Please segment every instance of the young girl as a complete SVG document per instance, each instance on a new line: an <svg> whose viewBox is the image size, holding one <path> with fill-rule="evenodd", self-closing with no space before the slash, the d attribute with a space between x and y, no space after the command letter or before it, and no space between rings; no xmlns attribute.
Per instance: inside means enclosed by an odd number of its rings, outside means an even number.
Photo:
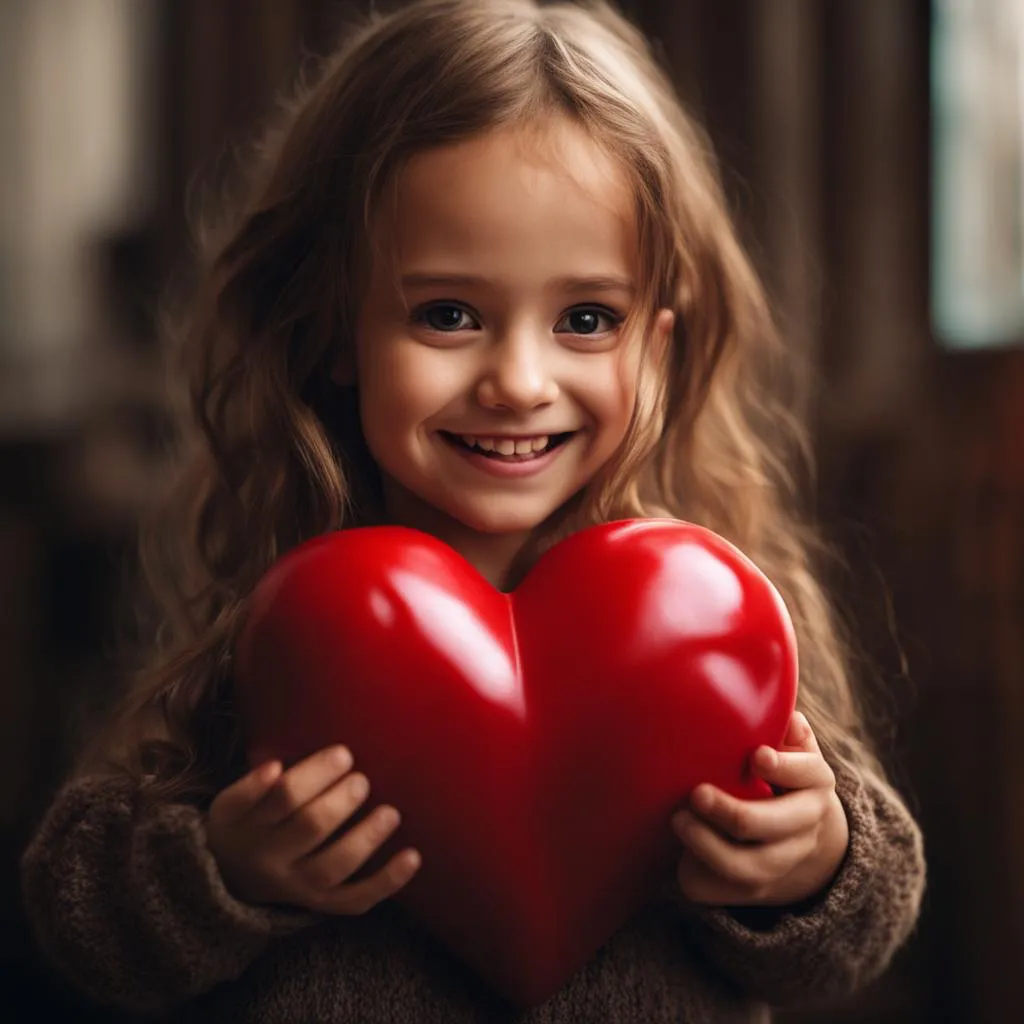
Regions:
<svg viewBox="0 0 1024 1024"><path fill-rule="evenodd" d="M322 1022L594 1021L763 1021L767 1005L843 995L879 974L915 924L924 878L920 833L868 750L827 604L811 572L812 537L794 512L792 462L804 440L764 384L779 348L764 297L730 225L706 148L638 31L605 2L540 4L534 0L421 0L356 30L262 148L247 198L225 235L210 246L186 341L197 442L165 517L179 542L149 568L165 614L158 657L80 771L58 796L22 862L26 901L40 945L67 977L100 1001L191 1021ZM801 647L800 706L781 750L759 749L752 764L778 795L749 803L702 785L671 822L679 838L679 868L663 890L544 1005L524 1010L504 1003L390 900L418 871L419 851L403 849L376 874L349 880L397 827L401 808L378 807L350 830L342 827L370 799L368 781L344 746L324 750L293 766L245 764L232 702L232 650L251 589L278 555L325 531L390 521L441 537L498 587L511 588L543 549L580 527L613 519L666 514L706 525L736 543L774 580L791 608Z"/></svg>

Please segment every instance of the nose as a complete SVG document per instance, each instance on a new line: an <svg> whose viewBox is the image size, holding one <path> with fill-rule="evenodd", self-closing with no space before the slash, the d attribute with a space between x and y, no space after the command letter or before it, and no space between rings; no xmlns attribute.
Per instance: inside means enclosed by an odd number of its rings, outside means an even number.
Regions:
<svg viewBox="0 0 1024 1024"><path fill-rule="evenodd" d="M511 333L494 343L478 386L478 398L485 407L520 412L529 411L555 402L559 391L551 363L551 356L546 353L543 342L526 331Z"/></svg>

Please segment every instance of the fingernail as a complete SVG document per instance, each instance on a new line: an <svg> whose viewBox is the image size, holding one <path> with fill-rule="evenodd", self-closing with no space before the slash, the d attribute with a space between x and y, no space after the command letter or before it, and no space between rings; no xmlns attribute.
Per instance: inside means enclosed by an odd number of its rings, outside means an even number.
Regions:
<svg viewBox="0 0 1024 1024"><path fill-rule="evenodd" d="M769 747L761 747L757 753L758 759L762 767L766 769L771 770L778 766L778 756L775 750Z"/></svg>
<svg viewBox="0 0 1024 1024"><path fill-rule="evenodd" d="M334 761L339 768L344 769L351 767L353 760L351 752L345 746L340 746L335 749L333 756Z"/></svg>

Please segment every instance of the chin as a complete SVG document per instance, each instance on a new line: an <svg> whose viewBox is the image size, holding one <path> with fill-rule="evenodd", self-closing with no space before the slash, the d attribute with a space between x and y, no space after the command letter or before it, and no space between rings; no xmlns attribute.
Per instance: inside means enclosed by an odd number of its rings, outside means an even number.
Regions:
<svg viewBox="0 0 1024 1024"><path fill-rule="evenodd" d="M528 533L544 523L555 509L547 507L521 510L497 507L454 507L446 510L450 516L469 529L482 534L499 535Z"/></svg>

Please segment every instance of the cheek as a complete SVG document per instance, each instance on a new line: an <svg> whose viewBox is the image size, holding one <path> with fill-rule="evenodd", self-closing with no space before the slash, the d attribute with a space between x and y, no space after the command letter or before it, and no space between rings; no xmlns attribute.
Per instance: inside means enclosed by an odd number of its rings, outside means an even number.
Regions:
<svg viewBox="0 0 1024 1024"><path fill-rule="evenodd" d="M624 353L611 361L604 376L604 385L601 391L601 399L604 422L607 433L613 434L616 444L627 430L635 408L639 366L636 356L631 353Z"/></svg>
<svg viewBox="0 0 1024 1024"><path fill-rule="evenodd" d="M454 379L453 368L435 352L418 345L386 340L380 342L372 350L368 345L360 364L359 381L364 431L370 444L388 445L406 437L445 408L457 391L458 381Z"/></svg>
<svg viewBox="0 0 1024 1024"><path fill-rule="evenodd" d="M404 373L401 363L383 356L368 361L360 375L360 390L366 414L376 419L389 419L395 416L401 416L415 400L415 379Z"/></svg>
<svg viewBox="0 0 1024 1024"><path fill-rule="evenodd" d="M608 365L602 368L602 373L591 377L592 386L590 410L597 424L597 430L591 450L592 468L602 465L616 454L626 437L636 406L636 397L638 377L638 365L636 360L619 356L610 360Z"/></svg>
<svg viewBox="0 0 1024 1024"><path fill-rule="evenodd" d="M408 392L410 384L400 372L401 364L394 359L393 347L385 340L370 337L359 345L358 380L361 419L365 438L371 450L378 459L402 428L404 416L408 410Z"/></svg>

